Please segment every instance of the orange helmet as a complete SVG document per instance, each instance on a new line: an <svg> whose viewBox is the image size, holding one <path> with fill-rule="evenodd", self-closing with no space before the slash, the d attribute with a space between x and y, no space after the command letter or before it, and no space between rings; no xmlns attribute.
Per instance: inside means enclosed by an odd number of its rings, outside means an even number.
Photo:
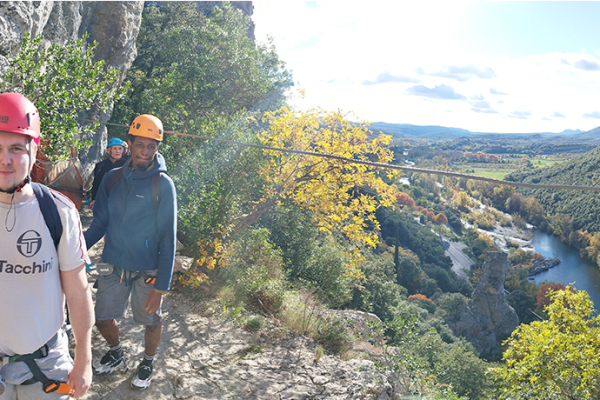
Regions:
<svg viewBox="0 0 600 400"><path fill-rule="evenodd" d="M40 116L38 111L34 104L22 94L14 93L2 93L0 96L0 131L11 133L20 134L28 136L38 145L40 141Z"/></svg>
<svg viewBox="0 0 600 400"><path fill-rule="evenodd" d="M156 117L148 114L140 115L134 119L131 125L128 133L132 135L137 136L144 137L161 141L163 140L163 125L161 121Z"/></svg>

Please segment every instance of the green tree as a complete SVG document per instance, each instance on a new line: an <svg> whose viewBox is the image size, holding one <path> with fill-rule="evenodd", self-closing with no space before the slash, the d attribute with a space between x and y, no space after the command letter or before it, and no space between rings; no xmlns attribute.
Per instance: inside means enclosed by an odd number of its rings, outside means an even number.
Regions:
<svg viewBox="0 0 600 400"><path fill-rule="evenodd" d="M113 101L123 95L126 88L118 88L119 70L105 68L104 61L93 62L93 54L96 43L86 44L87 35L61 46L56 44L44 45L42 35L32 38L26 33L19 51L15 55L8 58L8 67L5 74L0 77L0 92L18 92L29 98L36 106L40 114L42 136L41 150L50 160L66 159L74 151L86 150L91 144L89 138L98 127L98 123L82 124L78 123L78 113L92 109L108 111Z"/></svg>
<svg viewBox="0 0 600 400"><path fill-rule="evenodd" d="M430 399L483 399L490 385L489 379L484 375L488 365L473 353L472 346L462 341L451 344L444 343L434 329L423 334L419 332L416 319L406 319L399 316L393 320L387 321L380 325L372 325L373 330L377 333L373 336L373 341L383 348L383 352L381 365L386 368L386 372L394 375L397 380L397 395L404 396L410 395ZM385 335L385 342L380 341Z"/></svg>
<svg viewBox="0 0 600 400"><path fill-rule="evenodd" d="M167 131L174 131L204 136L214 136L224 131L234 121L244 118L246 112L251 111L275 109L283 105L284 93L292 84L291 76L279 59L272 44L258 44L246 36L250 19L227 3L215 8L208 17L198 10L195 2L165 2L159 5L144 8L142 23L137 41L138 55L127 75L127 81L131 82L132 91L123 101L116 104L113 121L128 124L136 114L149 113L157 116L162 120ZM180 165L204 143L196 139L168 136L162 151L165 155L170 168Z"/></svg>
<svg viewBox="0 0 600 400"><path fill-rule="evenodd" d="M257 115L259 121L262 111L278 108L285 99L284 93L292 84L291 76L279 59L272 44L257 44L246 36L250 19L226 3L216 8L207 16L200 12L195 2L161 2L159 6L146 7L143 12L142 23L137 41L138 55L127 75L126 81L131 84L131 89L123 100L116 103L112 121L128 125L137 114L147 113L154 114L162 120L167 131L181 132L195 136L221 137L242 142L257 143L256 131L261 129L261 124L254 124L252 130L247 122L248 114ZM258 198L262 183L258 171L264 158L262 151L188 137L177 137L167 133L161 150L167 161L169 171L178 189L180 238L190 252L204 259L209 267L215 266L215 256L223 249L218 239L227 235L232 226Z"/></svg>
<svg viewBox="0 0 600 400"><path fill-rule="evenodd" d="M506 297L509 303L516 311L518 316L521 323L528 323L532 321L536 318L532 313L535 308L535 299L531 296L530 296L522 290L519 289L512 292Z"/></svg>
<svg viewBox="0 0 600 400"><path fill-rule="evenodd" d="M506 342L508 347L503 356L505 364L493 370L494 376L502 382L501 396L506 399L575 400L598 399L600 395L600 365L597 355L600 344L600 317L596 313L588 294L583 291L576 292L567 286L566 290L552 292L552 302L547 309L548 320L520 326Z"/></svg>

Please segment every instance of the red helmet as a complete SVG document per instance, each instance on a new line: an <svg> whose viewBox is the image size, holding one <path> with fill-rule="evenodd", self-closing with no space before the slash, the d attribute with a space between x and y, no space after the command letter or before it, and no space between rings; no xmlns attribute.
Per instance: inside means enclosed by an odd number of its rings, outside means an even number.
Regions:
<svg viewBox="0 0 600 400"><path fill-rule="evenodd" d="M12 133L26 135L32 138L35 143L39 145L40 139L40 119L38 110L32 102L23 95L16 93L2 93L0 96L0 132Z"/></svg>

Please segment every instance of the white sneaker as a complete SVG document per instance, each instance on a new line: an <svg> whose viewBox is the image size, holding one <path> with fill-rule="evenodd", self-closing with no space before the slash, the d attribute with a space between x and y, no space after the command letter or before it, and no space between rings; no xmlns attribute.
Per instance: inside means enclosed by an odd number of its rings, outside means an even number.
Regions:
<svg viewBox="0 0 600 400"><path fill-rule="evenodd" d="M93 364L93 369L96 374L108 374L118 369L126 368L126 364L121 352L109 350L102 358L102 359Z"/></svg>
<svg viewBox="0 0 600 400"><path fill-rule="evenodd" d="M131 386L133 389L142 390L146 389L150 386L153 369L152 363L145 360L139 364L136 373L131 382Z"/></svg>

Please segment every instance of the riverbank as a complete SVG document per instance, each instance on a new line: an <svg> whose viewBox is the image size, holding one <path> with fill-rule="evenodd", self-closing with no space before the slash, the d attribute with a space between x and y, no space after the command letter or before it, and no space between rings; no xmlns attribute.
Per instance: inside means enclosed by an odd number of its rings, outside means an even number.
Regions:
<svg viewBox="0 0 600 400"><path fill-rule="evenodd" d="M528 275L531 277L547 271L561 264L561 260L556 257L547 257L542 255L540 251L536 251L533 241L535 232L535 228L529 224L526 229L515 228L514 226L501 226L498 223L492 231L478 229L479 232L491 237L495 244L507 253L509 248L517 244L521 250L531 253L537 253L542 256L532 261L533 265L529 269Z"/></svg>

